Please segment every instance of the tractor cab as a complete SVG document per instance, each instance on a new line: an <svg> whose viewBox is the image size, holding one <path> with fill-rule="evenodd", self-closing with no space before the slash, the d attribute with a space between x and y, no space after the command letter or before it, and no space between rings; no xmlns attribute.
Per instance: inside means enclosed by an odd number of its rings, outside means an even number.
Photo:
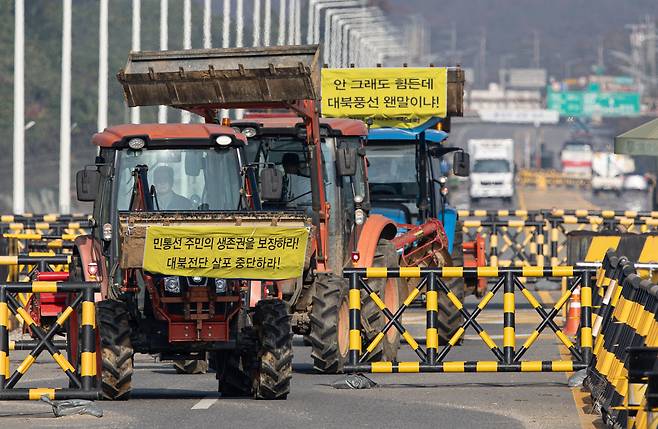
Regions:
<svg viewBox="0 0 658 429"><path fill-rule="evenodd" d="M368 161L368 178L372 213L379 213L402 225L421 225L431 218L441 220L448 240L450 252L452 248L457 217L457 210L448 204L448 195L447 178L449 174L449 165L443 156L454 151L461 157L458 148L443 146L448 136L446 132L434 129L427 129L423 131L395 128L372 128L368 135L367 157Z"/></svg>
<svg viewBox="0 0 658 429"><path fill-rule="evenodd" d="M249 137L245 152L248 165L258 169L263 210L301 211L309 216L313 216L314 193L312 183L312 153L310 153L303 122L297 117L252 117L248 119L232 122L233 129ZM320 133L321 161L323 178L320 189L332 209L328 224L329 235L333 246L342 250L329 255L330 265L338 273L348 261L355 242L356 225L362 225L365 220L364 208L368 206L369 199L367 186L364 143L367 130L364 122L347 119L320 119ZM273 194L265 189L274 188ZM273 182L277 182L277 186L272 186Z"/></svg>
<svg viewBox="0 0 658 429"><path fill-rule="evenodd" d="M104 244L112 263L117 257L119 244L113 233L119 230L119 219L135 212L167 214L193 212L233 212L253 208L254 203L248 196L254 187L243 163L246 138L229 127L212 124L128 124L111 127L93 136L92 142L99 148L94 170L88 168L79 172L76 177L79 201L94 201L94 220L103 228L96 228L97 239Z"/></svg>

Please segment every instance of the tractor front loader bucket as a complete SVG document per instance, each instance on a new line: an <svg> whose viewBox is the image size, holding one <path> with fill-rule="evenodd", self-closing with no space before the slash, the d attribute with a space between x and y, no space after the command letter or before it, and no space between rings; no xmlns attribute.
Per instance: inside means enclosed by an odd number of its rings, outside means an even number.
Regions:
<svg viewBox="0 0 658 429"><path fill-rule="evenodd" d="M284 106L299 100L317 100L319 95L318 45L285 46L221 49L200 49L176 51L147 51L130 53L126 67L116 75L122 85L128 105L132 107L139 106L165 105L193 111L226 108Z"/></svg>

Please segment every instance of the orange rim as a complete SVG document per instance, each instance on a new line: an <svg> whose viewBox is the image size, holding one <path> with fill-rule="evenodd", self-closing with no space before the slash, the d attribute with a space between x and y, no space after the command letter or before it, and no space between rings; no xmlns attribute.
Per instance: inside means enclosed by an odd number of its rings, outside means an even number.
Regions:
<svg viewBox="0 0 658 429"><path fill-rule="evenodd" d="M384 302L389 310L390 310L394 315L399 307L399 291L396 283L396 279L390 278L386 280L384 291ZM395 341L398 333L397 329L395 327L391 327L386 334L387 338L390 342Z"/></svg>
<svg viewBox="0 0 658 429"><path fill-rule="evenodd" d="M339 352L341 356L346 356L347 354L349 343L349 310L347 302L343 300L339 308L338 315L337 331L338 337L338 346Z"/></svg>

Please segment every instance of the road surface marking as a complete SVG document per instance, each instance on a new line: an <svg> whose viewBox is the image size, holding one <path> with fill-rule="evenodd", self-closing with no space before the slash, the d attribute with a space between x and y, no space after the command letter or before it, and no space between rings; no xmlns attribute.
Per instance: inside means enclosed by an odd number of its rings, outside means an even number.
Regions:
<svg viewBox="0 0 658 429"><path fill-rule="evenodd" d="M212 405L218 401L218 399L216 398L205 398L203 399L202 399L194 405L191 409L194 410L204 410L209 409Z"/></svg>

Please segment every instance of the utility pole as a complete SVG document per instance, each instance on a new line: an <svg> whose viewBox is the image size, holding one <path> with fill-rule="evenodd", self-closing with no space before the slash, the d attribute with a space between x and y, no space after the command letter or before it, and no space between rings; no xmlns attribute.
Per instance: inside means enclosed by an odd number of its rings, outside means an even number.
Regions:
<svg viewBox="0 0 658 429"><path fill-rule="evenodd" d="M15 7L14 56L14 81L13 150L13 214L21 214L25 212L24 202L25 198L24 163L24 138L25 134L24 123L24 0L15 0Z"/></svg>
<svg viewBox="0 0 658 429"><path fill-rule="evenodd" d="M160 41L159 39L160 50L168 50L168 0L161 0L160 3ZM167 107L162 105L158 106L158 123L167 123Z"/></svg>
<svg viewBox="0 0 658 429"><path fill-rule="evenodd" d="M235 47L243 47L244 20L244 0L237 0L236 7L236 42Z"/></svg>
<svg viewBox="0 0 658 429"><path fill-rule="evenodd" d="M279 8L278 31L278 36L277 45L284 45L286 42L286 4L287 0L279 0Z"/></svg>
<svg viewBox="0 0 658 429"><path fill-rule="evenodd" d="M479 57L478 64L479 68L478 79L482 88L487 85L486 61L487 41L486 29L483 28L481 34L479 46Z"/></svg>
<svg viewBox="0 0 658 429"><path fill-rule="evenodd" d="M451 64L456 64L458 60L456 57L457 47L457 29L456 22L453 21L452 24L450 38L450 46Z"/></svg>
<svg viewBox="0 0 658 429"><path fill-rule="evenodd" d="M252 46L260 46L261 42L260 40L261 32L261 27L260 29L261 21L260 17L261 11L261 0L253 0L253 26Z"/></svg>
<svg viewBox="0 0 658 429"><path fill-rule="evenodd" d="M271 27L272 23L271 16L271 0L265 0L264 21L263 42L264 46L269 46L271 38Z"/></svg>
<svg viewBox="0 0 658 429"><path fill-rule="evenodd" d="M295 39L296 35L296 30L295 25L296 21L295 17L296 7L297 0L289 0L288 26L289 30L287 40L287 44L290 45L294 44Z"/></svg>
<svg viewBox="0 0 658 429"><path fill-rule="evenodd" d="M536 29L533 33L533 67L536 68L540 68L540 38L539 33Z"/></svg>
<svg viewBox="0 0 658 429"><path fill-rule="evenodd" d="M230 44L230 36L231 16L230 18L231 10L231 0L223 0L223 16L222 23L223 27L222 40L222 48L228 48Z"/></svg>
<svg viewBox="0 0 658 429"><path fill-rule="evenodd" d="M211 30L212 10L212 0L204 0L203 19L203 45L204 49L208 49L212 48L212 34Z"/></svg>
<svg viewBox="0 0 658 429"><path fill-rule="evenodd" d="M97 129L99 132L104 130L107 126L108 121L107 117L108 113L108 28L108 0L100 0L99 21L99 60L98 83L98 101L97 124Z"/></svg>
<svg viewBox="0 0 658 429"><path fill-rule="evenodd" d="M184 0L183 5L183 50L191 49L191 0ZM191 123L191 113L186 110L181 110L181 123Z"/></svg>
<svg viewBox="0 0 658 429"><path fill-rule="evenodd" d="M141 21L141 0L132 0L132 42L131 51L139 51L141 44L141 35L140 31ZM136 124L140 123L140 111L139 107L130 107L130 118L131 123Z"/></svg>
<svg viewBox="0 0 658 429"><path fill-rule="evenodd" d="M231 17L231 0L223 0L222 31L222 47L227 49L230 45L230 39ZM221 109L220 114L221 118L229 118L229 113L228 109Z"/></svg>
<svg viewBox="0 0 658 429"><path fill-rule="evenodd" d="M71 18L72 0L63 0L62 50L61 88L60 117L60 150L59 193L59 210L61 214L68 214L70 211L70 180L71 158Z"/></svg>

